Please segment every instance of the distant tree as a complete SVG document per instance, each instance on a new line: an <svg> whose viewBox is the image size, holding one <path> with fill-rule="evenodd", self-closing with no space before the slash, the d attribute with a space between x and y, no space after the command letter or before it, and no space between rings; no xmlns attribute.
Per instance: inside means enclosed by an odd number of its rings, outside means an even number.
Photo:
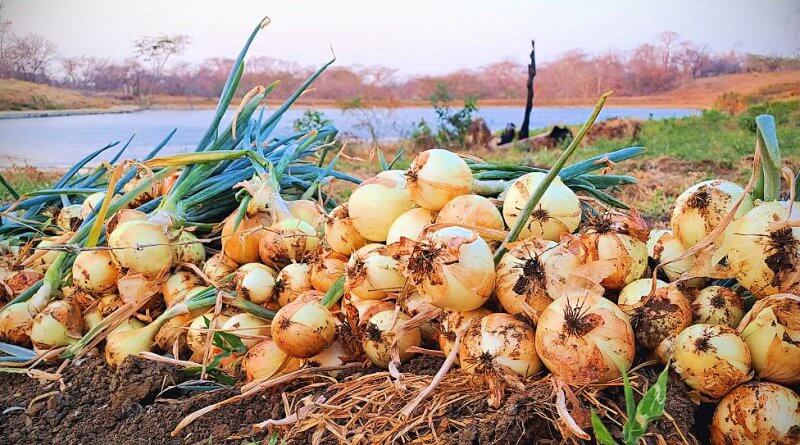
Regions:
<svg viewBox="0 0 800 445"><path fill-rule="evenodd" d="M38 34L27 34L23 36L18 36L14 38L7 52L7 60L10 61L14 77L24 80L31 81L46 81L48 71L57 54L57 46L51 41Z"/></svg>
<svg viewBox="0 0 800 445"><path fill-rule="evenodd" d="M13 38L12 25L12 21L5 19L5 3L0 0L0 77L8 77L11 73L11 68L9 65L10 60L8 52L8 48L10 44L10 40Z"/></svg>
<svg viewBox="0 0 800 445"><path fill-rule="evenodd" d="M182 54L191 41L189 36L180 34L170 35L165 34L157 36L144 36L134 42L135 53L138 58L149 65L151 75L154 82L159 82L163 70L170 58Z"/></svg>

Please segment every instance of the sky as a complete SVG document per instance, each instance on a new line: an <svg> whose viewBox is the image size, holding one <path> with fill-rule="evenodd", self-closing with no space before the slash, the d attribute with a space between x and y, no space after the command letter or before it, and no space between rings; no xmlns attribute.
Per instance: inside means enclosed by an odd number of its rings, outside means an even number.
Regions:
<svg viewBox="0 0 800 445"><path fill-rule="evenodd" d="M193 41L181 59L195 63L212 56L235 56L252 27L266 14L272 21L251 48L251 55L266 55L307 65L319 65L330 56L329 44L334 46L338 65L381 65L397 68L401 75L446 73L457 69L473 68L504 59L526 62L532 38L537 40L537 61L546 62L571 49L580 48L590 53L631 49L665 31L677 31L683 39L706 45L713 51L736 51L783 55L800 55L800 0L616 0L600 1L578 0L491 1L481 0L440 1L282 0L146 0L124 1L94 0L5 0L5 15L18 33L38 33L56 42L62 55L73 56L82 54L116 58L131 56L133 40L144 35L184 33Z"/></svg>

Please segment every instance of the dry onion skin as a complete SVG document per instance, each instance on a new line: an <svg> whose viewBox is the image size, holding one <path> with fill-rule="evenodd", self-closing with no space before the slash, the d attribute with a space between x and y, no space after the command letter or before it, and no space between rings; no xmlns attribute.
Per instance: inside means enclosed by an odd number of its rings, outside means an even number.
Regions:
<svg viewBox="0 0 800 445"><path fill-rule="evenodd" d="M515 318L511 315L502 313L493 313L485 316L473 322L464 337L459 352L459 361L463 370L469 373L482 373L509 370L524 378L537 374L542 368L542 363L536 353L534 329L526 323Z"/></svg>
<svg viewBox="0 0 800 445"><path fill-rule="evenodd" d="M789 385L800 384L800 297L792 294L776 294L756 302L752 309L745 315L737 330L750 348L753 367L759 377L774 382Z"/></svg>
<svg viewBox="0 0 800 445"><path fill-rule="evenodd" d="M676 336L673 348L672 355L674 369L691 388L706 396L716 399L722 397L736 386L749 380L752 376L750 349L741 337L730 327L721 325L697 324L688 327Z"/></svg>
<svg viewBox="0 0 800 445"><path fill-rule="evenodd" d="M279 268L291 263L306 261L315 255L320 245L321 240L318 236L316 229L308 223L299 219L285 219L273 225L263 232L259 246L259 254L263 263L275 268Z"/></svg>
<svg viewBox="0 0 800 445"><path fill-rule="evenodd" d="M672 357L676 335L670 335L659 343L657 347L654 352L656 356L662 364L667 365Z"/></svg>
<svg viewBox="0 0 800 445"><path fill-rule="evenodd" d="M437 336L438 343L442 351L446 356L450 354L458 331L464 327L470 320L477 319L472 321L473 325L481 318L492 313L487 308L479 308L469 311L449 311L441 324L441 328Z"/></svg>
<svg viewBox="0 0 800 445"><path fill-rule="evenodd" d="M600 296L588 295L584 297L562 297L551 303L539 317L536 332L536 351L542 361L549 370L571 385L580 385L607 382L621 376L619 367L629 368L635 354L635 344L634 333L627 315L611 301Z"/></svg>
<svg viewBox="0 0 800 445"><path fill-rule="evenodd" d="M790 217L787 202L767 202L759 205L751 210L739 220L731 237L728 250L728 263L738 281L758 298L782 292L800 293L800 281L798 275L800 264L800 227L787 226L773 227L771 226L789 220L795 221L800 219L800 207L795 203Z"/></svg>
<svg viewBox="0 0 800 445"><path fill-rule="evenodd" d="M765 382L751 382L739 386L723 398L717 406L710 426L711 442L715 445L744 444L800 444L800 397L793 391L777 384Z"/></svg>
<svg viewBox="0 0 800 445"><path fill-rule="evenodd" d="M330 287L335 283L337 279L344 275L347 263L347 257L343 255L333 252L329 252L318 257L311 263L310 276L310 280L312 287L316 290L323 292L327 292Z"/></svg>
<svg viewBox="0 0 800 445"><path fill-rule="evenodd" d="M81 213L81 219L85 219L89 216L94 213L96 209L99 209L105 196L105 192L96 192L87 196L84 200L82 204Z"/></svg>
<svg viewBox="0 0 800 445"><path fill-rule="evenodd" d="M687 249L693 246L719 226L744 191L740 186L725 180L716 179L699 183L687 189L676 199L670 221L670 226L676 236ZM738 218L753 208L753 203L751 198L747 195L737 210L734 218ZM728 237L732 231L732 227L728 227L722 237Z"/></svg>
<svg viewBox="0 0 800 445"><path fill-rule="evenodd" d="M548 261L549 254L557 243L536 238L531 238L513 246L502 258L497 267L494 293L505 311L513 315L519 314L528 315L528 308L535 311L533 322L537 320L538 316L554 299L547 291L547 279L545 265Z"/></svg>
<svg viewBox="0 0 800 445"><path fill-rule="evenodd" d="M108 219L109 220L105 223L106 233L111 233L120 225L128 221L141 220L147 220L147 214L141 211L133 209L121 209Z"/></svg>
<svg viewBox="0 0 800 445"><path fill-rule="evenodd" d="M283 268L278 274L276 279L274 292L279 305L284 306L295 300L302 294L312 289L310 277L310 266L303 263L292 263Z"/></svg>
<svg viewBox="0 0 800 445"><path fill-rule="evenodd" d="M347 264L346 270L345 289L354 296L364 300L373 300L385 298L388 293L399 291L403 286L406 280L402 274L400 261L382 253L382 245L366 245L353 254Z"/></svg>
<svg viewBox="0 0 800 445"><path fill-rule="evenodd" d="M263 304L268 302L272 299L276 285L277 274L273 269L265 265L258 263L248 263L240 267L236 272L235 279L237 296L238 295L257 304Z"/></svg>
<svg viewBox="0 0 800 445"><path fill-rule="evenodd" d="M690 270L693 264L693 256L677 261L673 261L685 252L686 249L678 238L674 234L671 230L652 230L646 244L649 258L657 265L666 264L660 268L670 282L678 280L682 274Z"/></svg>
<svg viewBox="0 0 800 445"><path fill-rule="evenodd" d="M280 349L274 341L270 340L265 340L258 343L249 349L245 355L242 361L241 367L244 372L247 381L270 378L294 371L302 365L300 360L289 356Z"/></svg>
<svg viewBox="0 0 800 445"><path fill-rule="evenodd" d="M326 219L325 226L325 239L329 247L335 252L346 255L350 254L355 250L363 246L367 243L366 239L357 231L349 214L348 208L346 204L341 204L333 209Z"/></svg>
<svg viewBox="0 0 800 445"><path fill-rule="evenodd" d="M562 242L548 251L546 261L544 261L544 267L545 283L548 295L555 299L559 298L564 295L564 289L569 278L578 267L582 265L586 257L586 253L583 245L577 237L566 237Z"/></svg>
<svg viewBox="0 0 800 445"><path fill-rule="evenodd" d="M231 258L220 252L209 258L205 263L203 267L203 273L213 282L218 283L222 281L231 274L235 272L239 266L237 262Z"/></svg>
<svg viewBox="0 0 800 445"><path fill-rule="evenodd" d="M83 318L79 308L69 300L56 300L47 305L42 311L35 316L31 325L30 338L33 345L37 350L48 350L57 347L66 346L74 343L81 337L83 328Z"/></svg>
<svg viewBox="0 0 800 445"><path fill-rule="evenodd" d="M617 214L609 214L596 217L581 236L589 260L611 261L614 265L612 273L605 277L600 284L605 288L612 290L622 289L626 285L642 277L647 267L648 258L646 243L649 233L644 222L633 216Z"/></svg>
<svg viewBox="0 0 800 445"><path fill-rule="evenodd" d="M167 235L162 227L152 222L140 220L132 220L117 226L108 238L108 244L111 249L115 261L122 267L149 277L158 275L169 269L173 263L173 249Z"/></svg>
<svg viewBox="0 0 800 445"><path fill-rule="evenodd" d="M671 335L677 334L691 324L693 316L690 302L674 284L658 288L651 292L649 288L644 292L630 292L620 295L619 306L630 318L634 331L637 343L649 349L655 349L663 340ZM649 282L652 286L652 280L644 280ZM641 283L641 280L633 283Z"/></svg>
<svg viewBox="0 0 800 445"><path fill-rule="evenodd" d="M577 228L581 221L581 211L580 202L574 192L562 182L557 176L546 191L529 217L519 236L520 240L535 237L558 242L562 235L571 233ZM511 184L505 197L502 213L508 226L513 227L517 221L521 212L533 192L544 179L547 174L539 172L531 172L519 178Z"/></svg>
<svg viewBox="0 0 800 445"><path fill-rule="evenodd" d="M426 227L434 222L437 216L435 212L424 208L413 208L403 213L392 223L387 234L386 243L388 245L399 241L404 237L414 241L418 240L420 235Z"/></svg>
<svg viewBox="0 0 800 445"><path fill-rule="evenodd" d="M234 261L239 264L243 264L255 262L259 259L259 247L262 236L266 228L270 226L272 222L271 218L265 213L258 213L252 216L245 215L236 228L236 214L229 216L225 221L222 230L222 253Z"/></svg>
<svg viewBox="0 0 800 445"><path fill-rule="evenodd" d="M359 234L367 240L377 242L385 242L392 223L404 212L414 207L414 203L406 187L405 178L391 171L385 171L361 183L350 195L347 206L349 218L353 226Z"/></svg>
<svg viewBox="0 0 800 445"><path fill-rule="evenodd" d="M11 296L16 296L24 291L44 277L42 273L32 270L25 269L16 271L10 273L2 282L11 292Z"/></svg>
<svg viewBox="0 0 800 445"><path fill-rule="evenodd" d="M167 307L171 307L178 302L183 301L189 291L194 288L202 284L200 278L194 273L187 271L178 271L169 276L164 282L161 287L161 292Z"/></svg>
<svg viewBox="0 0 800 445"><path fill-rule="evenodd" d="M65 231L73 231L78 229L83 220L82 213L82 205L78 204L72 204L60 209L56 218L56 224Z"/></svg>
<svg viewBox="0 0 800 445"><path fill-rule="evenodd" d="M353 354L349 351L345 347L339 340L333 342L330 346L318 354L303 361L303 366L308 367L332 367L341 366L348 363L349 359L353 359ZM333 377L338 377L341 371L337 370L327 371L327 374Z"/></svg>
<svg viewBox="0 0 800 445"><path fill-rule="evenodd" d="M473 187L473 176L468 164L458 155L450 151L442 149L431 149L419 153L412 162L406 174L407 180L407 187L411 196L418 205L429 210L438 211L444 207L447 202L458 196L470 193Z"/></svg>
<svg viewBox="0 0 800 445"><path fill-rule="evenodd" d="M406 275L414 284L420 292L430 298L433 305L446 310L468 311L483 306L493 291L495 279L495 268L491 250L487 243L474 231L456 226L451 226L427 234L424 239L414 245L406 264Z"/></svg>
<svg viewBox="0 0 800 445"><path fill-rule="evenodd" d="M92 251L89 250L85 251L81 251L76 257L73 264L72 271L73 283L81 289L93 294L99 294L105 292L114 288L119 274L119 268L114 262L111 252L106 250L102 250Z"/></svg>
<svg viewBox="0 0 800 445"><path fill-rule="evenodd" d="M160 327L154 339L155 344L162 350L168 352L172 352L173 346L186 331L184 327L190 323L191 323L194 318L193 314L189 313L184 313L170 319Z"/></svg>
<svg viewBox="0 0 800 445"><path fill-rule="evenodd" d="M390 347L396 336L394 330L397 324L408 321L411 317L401 312L397 312L393 308L374 313L367 320L362 346L363 350L372 363L382 368L387 368L391 360L391 352ZM413 346L419 346L421 342L421 334L418 328L413 328L396 341L396 345L400 360L402 361L413 355L407 350Z"/></svg>
<svg viewBox="0 0 800 445"><path fill-rule="evenodd" d="M309 224L315 228L320 228L324 222L326 215L324 210L317 202L310 200L302 200L286 201L286 205L293 216Z"/></svg>
<svg viewBox="0 0 800 445"><path fill-rule="evenodd" d="M280 349L290 356L297 358L308 358L318 354L331 345L335 335L335 324L333 315L318 300L301 298L284 306L276 313L271 325L271 336Z"/></svg>
<svg viewBox="0 0 800 445"><path fill-rule="evenodd" d="M697 293L692 303L692 308L694 315L694 322L705 324L717 324L726 325L733 328L737 327L744 316L744 301L737 293L723 286L708 286Z"/></svg>
<svg viewBox="0 0 800 445"><path fill-rule="evenodd" d="M469 228L478 229L486 229L500 231L505 230L505 224L501 213L492 201L482 196L471 194L454 197L439 212L435 222L442 224L453 224Z"/></svg>
<svg viewBox="0 0 800 445"><path fill-rule="evenodd" d="M57 236L46 237L41 240L34 251L34 257L28 257L34 260L29 263L35 270L44 273L47 269L59 255L61 252L55 249L57 247L67 243L72 236L74 232L68 232Z"/></svg>

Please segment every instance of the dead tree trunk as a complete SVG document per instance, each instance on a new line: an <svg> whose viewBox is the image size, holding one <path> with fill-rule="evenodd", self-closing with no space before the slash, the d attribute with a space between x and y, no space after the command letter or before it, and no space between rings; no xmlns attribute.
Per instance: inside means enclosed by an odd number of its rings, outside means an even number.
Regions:
<svg viewBox="0 0 800 445"><path fill-rule="evenodd" d="M528 65L527 92L525 112L524 118L521 125L518 138L521 140L529 138L530 114L531 116L534 95L533 84L534 78L536 74L535 51L535 41L531 40L532 50L530 54L530 64Z"/></svg>

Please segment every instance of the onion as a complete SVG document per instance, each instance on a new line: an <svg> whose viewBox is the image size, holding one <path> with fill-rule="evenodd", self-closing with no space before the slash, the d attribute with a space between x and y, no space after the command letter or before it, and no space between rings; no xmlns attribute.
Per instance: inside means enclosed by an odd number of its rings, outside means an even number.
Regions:
<svg viewBox="0 0 800 445"><path fill-rule="evenodd" d="M569 278L577 268L583 264L586 253L579 238L575 237L568 237L556 246L549 250L546 256L546 261L543 262L544 268L545 283L548 295L555 299L559 298L564 295L564 289Z"/></svg>
<svg viewBox="0 0 800 445"><path fill-rule="evenodd" d="M686 249L678 238L674 234L671 230L652 230L646 244L648 256L652 259L655 264L661 264L670 262L684 253ZM690 270L693 265L693 258L691 256L682 260L669 263L661 269L669 281L675 281L684 273Z"/></svg>
<svg viewBox="0 0 800 445"><path fill-rule="evenodd" d="M387 368L391 360L391 347L396 335L393 331L398 323L406 322L411 318L402 312L396 313L394 308L375 313L369 318L362 343L363 350L372 363L381 368ZM419 346L421 342L421 335L418 328L413 328L396 341L396 346L400 360L405 360L413 354L407 351L411 346Z"/></svg>
<svg viewBox="0 0 800 445"><path fill-rule="evenodd" d="M294 217L303 221L315 228L320 228L325 221L325 211L317 202L310 200L296 200L294 201L286 201L286 204Z"/></svg>
<svg viewBox="0 0 800 445"><path fill-rule="evenodd" d="M172 352L173 344L187 331L183 328L190 323L197 315L192 313L184 313L168 320L158 331L154 339L155 344L164 351L168 352Z"/></svg>
<svg viewBox="0 0 800 445"><path fill-rule="evenodd" d="M239 296L257 304L264 304L272 299L276 285L277 274L273 269L260 263L250 263L242 265L237 271L235 276L236 291Z"/></svg>
<svg viewBox="0 0 800 445"><path fill-rule="evenodd" d="M97 294L113 289L119 276L119 268L114 262L111 252L106 250L98 250L96 251L83 251L78 254L75 259L72 268L73 283L80 288L90 293Z"/></svg>
<svg viewBox="0 0 800 445"><path fill-rule="evenodd" d="M614 231L601 226L591 228L583 236L584 242L587 246L592 259L610 261L614 264L613 272L602 280L601 284L604 288L613 290L620 289L635 280L641 278L647 267L647 251L645 243L632 236Z"/></svg>
<svg viewBox="0 0 800 445"><path fill-rule="evenodd" d="M109 220L105 223L106 233L111 233L120 225L128 221L141 220L147 220L147 215L143 212L133 209L121 209L108 219Z"/></svg>
<svg viewBox="0 0 800 445"><path fill-rule="evenodd" d="M717 179L701 182L689 188L679 195L675 202L670 222L671 229L686 249L693 246L716 228L730 211L737 200L744 191L740 186L728 181ZM735 217L737 218L743 215L753 207L752 201L748 195L737 210ZM732 231L730 226L723 236L728 237Z"/></svg>
<svg viewBox="0 0 800 445"><path fill-rule="evenodd" d="M528 307L535 311L532 315L534 323L539 315L554 299L547 293L545 268L550 250L556 246L555 242L535 238L531 238L513 246L502 258L497 267L494 293L505 311L513 315L520 314L529 315Z"/></svg>
<svg viewBox="0 0 800 445"><path fill-rule="evenodd" d="M542 368L542 363L536 353L535 346L535 334L532 327L508 314L497 313L484 316L479 321L472 324L463 339L459 352L459 359L462 369L469 373L481 373L495 371L502 369L509 369L520 376L526 378L539 372Z"/></svg>
<svg viewBox="0 0 800 445"><path fill-rule="evenodd" d="M225 321L222 325L222 330L230 333L240 338L245 347L249 348L262 341L269 333L269 327L266 321L254 315L247 313L240 313L232 316Z"/></svg>
<svg viewBox="0 0 800 445"><path fill-rule="evenodd" d="M349 198L347 207L350 220L357 232L367 240L382 242L386 240L391 225L400 215L415 206L405 185L405 181L402 176L386 172L382 173L363 182L353 191Z"/></svg>
<svg viewBox="0 0 800 445"><path fill-rule="evenodd" d="M285 305L276 313L271 325L271 334L278 347L291 357L302 358L308 358L318 354L331 345L335 335L335 327L334 318L328 309L315 299L299 299Z"/></svg>
<svg viewBox="0 0 800 445"><path fill-rule="evenodd" d="M203 267L203 273L213 282L220 282L237 270L238 264L236 261L221 252L214 255L206 261Z"/></svg>
<svg viewBox="0 0 800 445"><path fill-rule="evenodd" d="M108 239L108 244L112 249L113 257L119 265L136 273L140 273L147 276L155 276L169 269L173 262L173 251L168 238L162 227L147 221L134 220L119 225L111 234Z"/></svg>
<svg viewBox="0 0 800 445"><path fill-rule="evenodd" d="M492 313L487 308L479 308L471 311L449 311L441 324L441 330L437 337L440 348L445 355L448 356L453 346L457 333L466 323L475 318L479 319ZM473 326L477 324L477 320L473 322Z"/></svg>
<svg viewBox="0 0 800 445"><path fill-rule="evenodd" d="M95 212L96 209L99 209L105 196L105 192L97 192L87 196L83 202L81 208L81 219L86 219L90 215Z"/></svg>
<svg viewBox="0 0 800 445"><path fill-rule="evenodd" d="M107 294L95 301L94 305L87 309L84 313L84 325L87 330L93 329L98 324L106 317L125 303L121 299L117 294Z"/></svg>
<svg viewBox="0 0 800 445"><path fill-rule="evenodd" d="M436 213L430 210L423 208L412 208L399 216L392 224L389 229L386 239L386 245L400 241L402 237L415 241L417 240L424 229L435 221L436 217Z"/></svg>
<svg viewBox="0 0 800 445"><path fill-rule="evenodd" d="M350 360L354 358L352 353L348 351L340 341L334 341L330 346L318 354L303 361L305 367L319 367L340 366L346 364ZM339 369L338 370L328 371L327 374L337 378L340 373Z"/></svg>
<svg viewBox="0 0 800 445"><path fill-rule="evenodd" d="M310 276L310 281L313 288L322 292L326 292L340 277L344 275L347 263L347 257L343 255L333 252L329 252L320 256L311 263Z"/></svg>
<svg viewBox="0 0 800 445"><path fill-rule="evenodd" d="M347 255L366 244L366 239L356 230L352 220L349 215L348 209L346 204L342 204L333 209L330 214L326 219L325 226L325 238L330 248L335 252L342 254Z"/></svg>
<svg viewBox="0 0 800 445"><path fill-rule="evenodd" d="M669 363L672 357L676 335L672 334L660 342L656 349L654 351L660 362L665 365Z"/></svg>
<svg viewBox="0 0 800 445"><path fill-rule="evenodd" d="M12 296L18 295L26 290L38 281L43 278L43 274L34 270L23 269L11 273L3 280L3 284L11 291Z"/></svg>
<svg viewBox="0 0 800 445"><path fill-rule="evenodd" d="M546 191L529 217L520 234L519 239L525 239L531 237L542 238L558 242L563 234L571 233L577 228L581 221L581 212L580 203L575 193L564 184L557 176ZM510 227L515 225L531 194L545 178L546 174L539 172L532 172L522 176L512 183L509 188L503 204L503 214L506 224Z"/></svg>
<svg viewBox="0 0 800 445"><path fill-rule="evenodd" d="M0 314L0 338L15 344L24 346L30 342L29 334L34 315L29 310L26 302L19 302L4 307Z"/></svg>
<svg viewBox="0 0 800 445"><path fill-rule="evenodd" d="M168 308L179 302L184 300L187 294L191 289L201 285L202 283L199 277L194 273L187 271L180 271L174 273L167 278L162 285L161 290L164 301Z"/></svg>
<svg viewBox="0 0 800 445"><path fill-rule="evenodd" d="M415 284L420 292L430 298L433 305L444 309L466 311L475 309L483 305L491 294L494 287L495 271L491 249L485 241L477 235L474 231L456 226L440 229L427 235L414 246L407 263L406 272L411 281Z"/></svg>
<svg viewBox="0 0 800 445"><path fill-rule="evenodd" d="M352 305L356 310L358 317L358 324L365 324L368 322L372 315L385 310L392 310L396 307L393 302L386 300L363 300L351 295L349 298Z"/></svg>
<svg viewBox="0 0 800 445"><path fill-rule="evenodd" d="M705 324L718 324L725 325L735 328L743 318L744 314L744 302L742 298L733 291L727 288L720 286L709 286L698 292L692 304L692 308L694 313L694 322Z"/></svg>
<svg viewBox="0 0 800 445"><path fill-rule="evenodd" d="M134 329L139 329L144 327L145 323L135 318L131 317L126 319L109 332L109 335L116 332L122 332Z"/></svg>
<svg viewBox="0 0 800 445"><path fill-rule="evenodd" d="M458 196L470 193L473 186L473 176L468 164L458 155L447 150L439 149L431 149L419 153L412 162L406 175L407 179L407 187L411 196L418 205L429 210L438 211L449 201Z"/></svg>
<svg viewBox="0 0 800 445"><path fill-rule="evenodd" d="M689 326L677 335L673 348L673 365L676 371L689 386L701 393L712 398L719 398L725 395L733 388L751 378L751 363L750 350L746 343L739 337L733 329L727 326L706 324L698 324Z"/></svg>
<svg viewBox="0 0 800 445"><path fill-rule="evenodd" d="M649 289L645 292L627 292L624 297L620 293L619 306L624 312L629 315L637 342L646 348L653 349L662 341L670 335L677 334L692 323L692 309L689 301L676 286L671 285L655 289L651 294Z"/></svg>
<svg viewBox="0 0 800 445"><path fill-rule="evenodd" d="M735 389L722 399L715 410L710 429L711 441L713 445L746 444L796 444L800 441L800 397L792 390L776 384L764 382L750 382Z"/></svg>
<svg viewBox="0 0 800 445"><path fill-rule="evenodd" d="M252 263L259 259L259 247L262 236L266 228L272 224L272 220L267 213L258 213L252 216L245 215L238 226L234 231L236 217L235 213L226 219L222 229L222 252L231 259L240 264Z"/></svg>
<svg viewBox="0 0 800 445"><path fill-rule="evenodd" d="M66 244L74 234L71 232L67 232L58 236L45 237L41 240L34 251L34 256L30 257L32 261L30 263L33 268L44 273L60 254L62 252L53 248Z"/></svg>
<svg viewBox="0 0 800 445"><path fill-rule="evenodd" d="M278 273L275 285L275 292L277 297L277 301L280 306L284 306L293 301L299 296L305 292L312 289L310 278L310 268L307 264L299 263L294 263L286 266Z"/></svg>
<svg viewBox="0 0 800 445"><path fill-rule="evenodd" d="M274 341L270 340L265 340L250 348L243 358L242 365L242 369L246 376L247 381L270 378L293 371L299 368L301 364L300 360L288 356L280 349Z"/></svg>
<svg viewBox="0 0 800 445"><path fill-rule="evenodd" d="M82 213L82 205L78 204L73 204L62 208L59 211L56 220L56 224L65 231L72 231L77 230L83 220Z"/></svg>
<svg viewBox="0 0 800 445"><path fill-rule="evenodd" d="M207 330L213 327L213 312L209 312L198 316L191 321L187 330L187 346L193 351L195 355L203 354L207 338L209 334ZM224 314L219 314L217 318L217 322L220 327L230 318Z"/></svg>
<svg viewBox="0 0 800 445"><path fill-rule="evenodd" d="M587 295L583 297L562 297L551 303L539 317L536 333L536 351L546 367L570 385L581 385L607 382L621 376L620 368L628 369L635 355L635 343L634 334L627 315L611 301L600 296Z"/></svg>
<svg viewBox="0 0 800 445"><path fill-rule="evenodd" d="M770 227L775 223L779 223L789 220L795 221L800 219L800 206L794 204L791 218L786 202L769 202L757 206L742 217L731 237L728 253L728 262L738 281L758 298L782 292L800 293L800 284L797 279L800 254L800 227L788 227L776 228Z"/></svg>
<svg viewBox="0 0 800 445"><path fill-rule="evenodd" d="M175 261L177 264L188 263L186 264L202 265L206 258L205 248L202 243L196 242L197 238L194 234L185 230L182 230L175 241L174 249L175 257Z"/></svg>
<svg viewBox="0 0 800 445"><path fill-rule="evenodd" d="M386 297L387 293L399 291L406 281L401 272L401 265L398 260L382 254L377 248L370 247L369 249L363 248L353 254L347 264L346 273L345 289L350 293L361 299L381 299Z"/></svg>
<svg viewBox="0 0 800 445"><path fill-rule="evenodd" d="M738 331L751 350L752 364L759 377L771 381L788 385L795 385L800 383L800 297L790 294L776 294L756 302L752 309L745 315L738 327Z"/></svg>
<svg viewBox="0 0 800 445"><path fill-rule="evenodd" d="M633 305L638 303L649 295L652 289L652 279L648 278L643 278L634 281L626 285L619 293L617 301L620 306L625 304L629 305ZM656 289L660 289L669 285L661 280L656 280Z"/></svg>
<svg viewBox="0 0 800 445"><path fill-rule="evenodd" d="M439 212L437 216L436 222L442 224L453 224L469 228L487 229L501 231L505 229L505 224L502 215L493 202L482 196L470 194L458 196L450 200Z"/></svg>
<svg viewBox="0 0 800 445"><path fill-rule="evenodd" d="M259 246L259 254L262 261L266 264L276 268L282 267L293 262L301 262L311 258L315 253L320 245L320 241L315 228L306 222L299 219L285 219L273 225L263 233Z"/></svg>
<svg viewBox="0 0 800 445"><path fill-rule="evenodd" d="M62 300L51 301L40 313L35 316L31 325L30 338L35 348L41 350L48 350L57 347L66 346L74 343L81 338L83 327L83 320L79 308L70 301Z"/></svg>

